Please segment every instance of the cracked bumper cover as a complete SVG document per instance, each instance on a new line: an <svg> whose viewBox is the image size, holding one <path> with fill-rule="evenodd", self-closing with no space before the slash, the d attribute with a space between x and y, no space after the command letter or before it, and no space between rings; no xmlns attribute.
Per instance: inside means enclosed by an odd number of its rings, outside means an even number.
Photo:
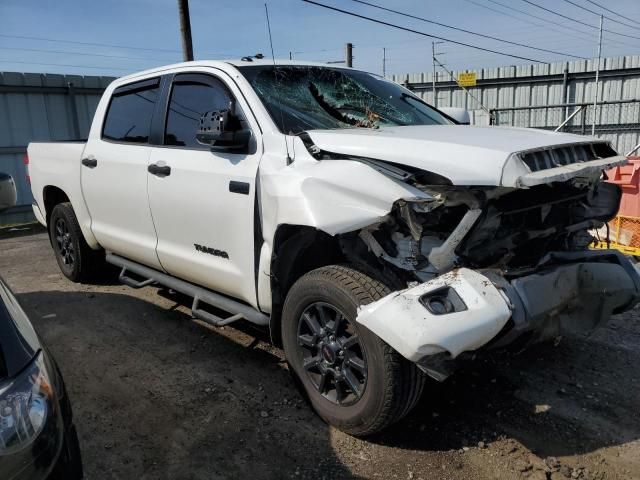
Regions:
<svg viewBox="0 0 640 480"><path fill-rule="evenodd" d="M494 346L505 346L526 334L532 339L541 340L570 332L587 333L608 320L611 315L629 309L640 300L640 276L632 263L617 251L587 251L572 253L554 253L547 255L533 273L509 280L495 271L477 271L461 268L414 287L393 293L358 310L357 321L368 328L409 360L417 362L430 355L441 354L454 358L463 352L475 350L490 343ZM454 290L461 303L457 302L450 313L433 313L424 305L424 299L448 288Z"/></svg>

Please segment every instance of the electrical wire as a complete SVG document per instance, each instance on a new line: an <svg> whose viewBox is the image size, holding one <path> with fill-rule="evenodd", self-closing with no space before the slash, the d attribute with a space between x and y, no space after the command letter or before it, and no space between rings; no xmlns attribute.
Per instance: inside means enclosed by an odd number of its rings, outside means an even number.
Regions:
<svg viewBox="0 0 640 480"><path fill-rule="evenodd" d="M477 36L501 42L548 53L580 59L585 58L575 55L537 47L508 40L468 30L434 21L410 14L381 6L362 0L351 0L354 2L406 17L458 31Z"/></svg>
<svg viewBox="0 0 640 480"><path fill-rule="evenodd" d="M582 38L566 33L567 29L584 35L584 39L591 41L593 38L592 33L580 29L575 27L544 18L522 10L518 9L495 0L486 0L502 7L553 25L559 26L564 30L561 32L568 36L572 36L575 38ZM512 18L545 28L549 28L531 21L527 19L523 19L494 8L487 6L472 0L464 0L465 2L473 4L482 8L508 16ZM637 45L633 45L620 40L607 39L602 43L613 43L630 47L637 48Z"/></svg>
<svg viewBox="0 0 640 480"><path fill-rule="evenodd" d="M557 12L553 10L549 9L529 0L521 0L524 2L531 5L555 15L564 18L573 22L581 24L595 29L599 29L599 27L579 20L575 19L563 14ZM622 33L606 29L602 30L612 34L626 37L635 39L640 40L640 37L635 36Z"/></svg>
<svg viewBox="0 0 640 480"><path fill-rule="evenodd" d="M595 11L576 3L571 0L564 0L565 2L570 4L576 7L596 15L600 18L601 14L604 18L618 24L623 25L630 28L637 29L639 25L630 25L626 23L612 18L608 16Z"/></svg>
<svg viewBox="0 0 640 480"><path fill-rule="evenodd" d="M75 41L41 37L27 36L16 35L0 34L0 37L28 40L46 41L70 44L115 48L130 49L134 50L151 51L174 53L182 53L181 51L175 50L131 46L112 44ZM234 55L216 52L204 52L204 54L209 55L223 56L235 58L239 55Z"/></svg>
<svg viewBox="0 0 640 480"><path fill-rule="evenodd" d="M394 24L362 15L349 11L310 0L302 0L303 2L313 4L317 6L369 21L394 28L427 37L433 38L455 44L464 46L478 50L518 59L529 61L536 63L548 63L539 60L498 51L466 43L453 40L443 37L430 34Z"/></svg>
<svg viewBox="0 0 640 480"><path fill-rule="evenodd" d="M590 0L585 0L588 2L598 7L615 15L630 21L632 22L636 22L637 20L638 19L634 20L630 18L615 12L615 11L609 9L604 6L599 4L594 1Z"/></svg>
<svg viewBox="0 0 640 480"><path fill-rule="evenodd" d="M66 67L81 68L102 69L107 71L110 70L115 70L132 71L132 68L108 67L98 66L78 65L68 64L50 63L32 62L20 61L9 59L0 59L0 62L20 64L26 64L48 66L59 66Z"/></svg>
<svg viewBox="0 0 640 480"><path fill-rule="evenodd" d="M89 53L69 51L58 50L38 49L31 48L13 47L7 47L1 46L0 50L10 50L19 51L34 52L49 53L60 54L77 55L97 57L113 58L134 60L165 61L169 61L165 58L143 57L134 57L118 55L113 55L94 53Z"/></svg>

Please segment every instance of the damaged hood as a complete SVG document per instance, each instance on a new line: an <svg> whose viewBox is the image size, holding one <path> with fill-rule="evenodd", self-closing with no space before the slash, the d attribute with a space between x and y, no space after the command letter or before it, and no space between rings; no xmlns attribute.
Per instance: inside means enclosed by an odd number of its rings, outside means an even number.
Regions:
<svg viewBox="0 0 640 480"><path fill-rule="evenodd" d="M378 129L359 128L328 130L308 130L308 135L316 146L325 152L381 160L436 173L447 178L455 185L526 187L549 182L566 180L626 163L626 158L615 155L606 142L589 137L531 129L504 127L484 127L453 125L383 127ZM604 156L599 155L592 145L608 148L611 153Z"/></svg>

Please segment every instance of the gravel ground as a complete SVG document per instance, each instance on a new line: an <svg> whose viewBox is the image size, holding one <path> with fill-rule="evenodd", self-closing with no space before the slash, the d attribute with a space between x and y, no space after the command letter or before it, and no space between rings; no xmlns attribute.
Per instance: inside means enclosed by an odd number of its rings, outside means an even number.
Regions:
<svg viewBox="0 0 640 480"><path fill-rule="evenodd" d="M0 270L60 364L72 399L88 479L347 478L412 479L565 479L640 479L640 309L615 317L610 324L589 338L565 338L555 345L541 345L518 355L502 353L480 356L463 364L459 372L443 384L429 384L415 412L380 436L359 440L328 427L311 412L292 384L281 351L254 337L249 327L213 329L191 320L188 310L166 292L152 287L134 290L110 281L96 286L69 283L59 272L45 234L39 229L0 234Z"/></svg>

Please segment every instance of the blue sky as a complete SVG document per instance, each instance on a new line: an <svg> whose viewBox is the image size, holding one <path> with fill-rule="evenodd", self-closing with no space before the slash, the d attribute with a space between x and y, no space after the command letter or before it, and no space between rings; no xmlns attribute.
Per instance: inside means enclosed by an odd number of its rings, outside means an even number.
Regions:
<svg viewBox="0 0 640 480"><path fill-rule="evenodd" d="M0 71L120 75L181 60L177 0L0 0ZM268 0L276 56L286 58L292 52L295 59L321 61L342 60L345 42L354 43L355 67L378 73L382 72L382 48L387 49L387 73L411 73L431 70L431 39L343 15L295 0ZM597 30L562 19L519 0L368 0L374 3L459 27L525 44L585 57L595 57L597 49ZM237 57L258 52L270 54L263 0L191 0L190 5L195 59ZM498 43L384 12L347 0L317 0L324 3L432 34L505 52L545 61L569 60L566 57ZM452 44L438 45L440 60L452 69L460 69L531 63ZM640 54L640 29L634 29L605 19L605 28L620 33L639 37L635 39L605 32L603 56ZM561 0L531 0L541 5L588 24L598 24L598 17ZM640 19L640 2L636 0L595 0L600 4L627 17ZM601 10L586 0L571 0L592 10ZM508 9L508 6L540 17L536 18ZM605 12L614 19L627 23L632 22ZM109 46L85 45L71 42L97 43ZM548 24L541 19L553 20L559 25ZM70 43L51 41L43 39L65 40ZM27 39L17 37L37 37L41 39Z"/></svg>

